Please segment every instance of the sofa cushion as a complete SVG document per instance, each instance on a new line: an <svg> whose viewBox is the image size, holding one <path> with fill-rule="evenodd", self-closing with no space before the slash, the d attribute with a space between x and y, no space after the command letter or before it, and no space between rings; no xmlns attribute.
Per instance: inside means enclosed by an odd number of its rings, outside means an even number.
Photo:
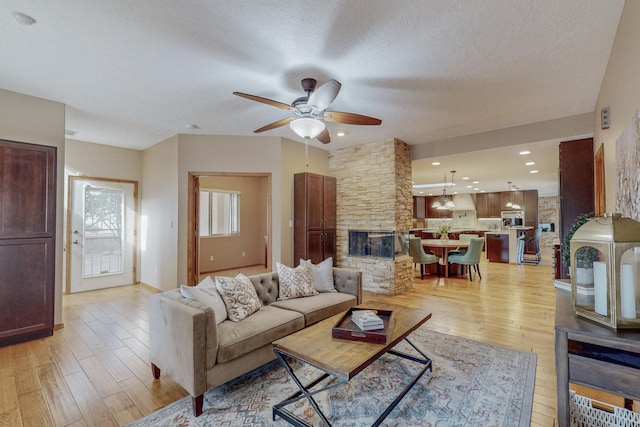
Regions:
<svg viewBox="0 0 640 427"><path fill-rule="evenodd" d="M270 305L276 307L299 312L305 316L305 326L311 325L334 315L344 312L356 304L356 297L350 294L338 293L322 293L313 296L282 301L276 301Z"/></svg>
<svg viewBox="0 0 640 427"><path fill-rule="evenodd" d="M254 286L250 279L243 274L239 273L235 278L217 276L215 280L216 287L225 303L229 320L236 322L244 319L259 310L261 305Z"/></svg>
<svg viewBox="0 0 640 427"><path fill-rule="evenodd" d="M304 328L305 324L304 316L299 312L277 308L272 306L264 306L250 316L238 322L225 321L218 326L218 346L217 363L225 363L247 353Z"/></svg>
<svg viewBox="0 0 640 427"><path fill-rule="evenodd" d="M300 259L300 264L305 263L311 267L312 285L317 292L337 292L334 285L333 272L333 260L331 256L323 261L316 265L315 265L309 260L304 260Z"/></svg>
<svg viewBox="0 0 640 427"><path fill-rule="evenodd" d="M306 263L301 264L295 268L288 267L276 261L276 265L279 279L279 295L278 300L283 300L308 296L316 295L317 293L313 286L312 282L311 267Z"/></svg>

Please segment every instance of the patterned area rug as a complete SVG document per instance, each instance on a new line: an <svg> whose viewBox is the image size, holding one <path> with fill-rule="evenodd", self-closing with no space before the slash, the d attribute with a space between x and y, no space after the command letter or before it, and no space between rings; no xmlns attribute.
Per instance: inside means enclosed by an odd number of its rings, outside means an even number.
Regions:
<svg viewBox="0 0 640 427"><path fill-rule="evenodd" d="M431 331L424 325L409 336L410 340L433 361L433 372L426 372L382 424L386 426L481 426L530 426L537 355ZM298 390L277 360L205 393L204 413L196 419L192 415L191 397L187 397L131 424L131 427L165 426L287 426L287 422L279 418L272 420L272 406ZM370 426L423 365L390 355L384 355L345 385L339 385L314 397L333 426ZM304 399L287 408L314 426L321 425L320 419ZM319 371L299 363L295 369L297 376L311 380L319 376ZM401 343L396 348L408 353L416 352L405 343Z"/></svg>

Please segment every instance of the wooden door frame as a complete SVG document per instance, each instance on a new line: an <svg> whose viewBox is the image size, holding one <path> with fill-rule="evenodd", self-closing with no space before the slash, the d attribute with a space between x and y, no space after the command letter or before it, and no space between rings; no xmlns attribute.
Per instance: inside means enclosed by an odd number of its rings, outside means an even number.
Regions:
<svg viewBox="0 0 640 427"><path fill-rule="evenodd" d="M72 238L71 223L72 213L71 209L72 203L72 189L75 180L88 180L129 184L134 185L134 218L133 231L134 235L133 248L133 280L134 284L138 284L137 275L138 245L138 181L132 180L118 179L98 177L83 176L79 175L69 175L67 183L67 199L66 222L66 239L64 250L66 255L65 290L65 294L70 294L71 258L71 242Z"/></svg>
<svg viewBox="0 0 640 427"><path fill-rule="evenodd" d="M594 157L594 191L595 209L594 211L597 216L602 216L605 212L606 203L605 180L604 146L603 142L598 149Z"/></svg>
<svg viewBox="0 0 640 427"><path fill-rule="evenodd" d="M272 177L271 173L244 173L222 172L188 172L188 208L187 253L187 285L194 285L199 283L199 217L199 199L200 177L235 177L266 178L268 191L267 198L267 236L265 260L265 266L271 265L272 253L272 185Z"/></svg>

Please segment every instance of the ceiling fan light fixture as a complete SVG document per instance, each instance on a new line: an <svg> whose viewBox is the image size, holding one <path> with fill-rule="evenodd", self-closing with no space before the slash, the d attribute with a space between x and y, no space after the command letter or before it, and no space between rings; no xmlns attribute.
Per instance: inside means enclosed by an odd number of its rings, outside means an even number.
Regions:
<svg viewBox="0 0 640 427"><path fill-rule="evenodd" d="M306 118L302 117L294 120L290 122L289 126L296 134L302 138L307 139L311 139L317 136L325 129L325 125L323 121L311 118Z"/></svg>

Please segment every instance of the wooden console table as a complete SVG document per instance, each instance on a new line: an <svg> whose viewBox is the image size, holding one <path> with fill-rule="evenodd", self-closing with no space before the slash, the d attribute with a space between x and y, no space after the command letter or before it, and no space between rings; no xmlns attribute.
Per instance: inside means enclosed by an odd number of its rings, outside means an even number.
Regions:
<svg viewBox="0 0 640 427"><path fill-rule="evenodd" d="M558 419L559 427L569 427L569 382L623 396L627 400L640 400L640 331L614 330L577 317L572 309L570 292L557 289L556 294L555 346L557 385Z"/></svg>

